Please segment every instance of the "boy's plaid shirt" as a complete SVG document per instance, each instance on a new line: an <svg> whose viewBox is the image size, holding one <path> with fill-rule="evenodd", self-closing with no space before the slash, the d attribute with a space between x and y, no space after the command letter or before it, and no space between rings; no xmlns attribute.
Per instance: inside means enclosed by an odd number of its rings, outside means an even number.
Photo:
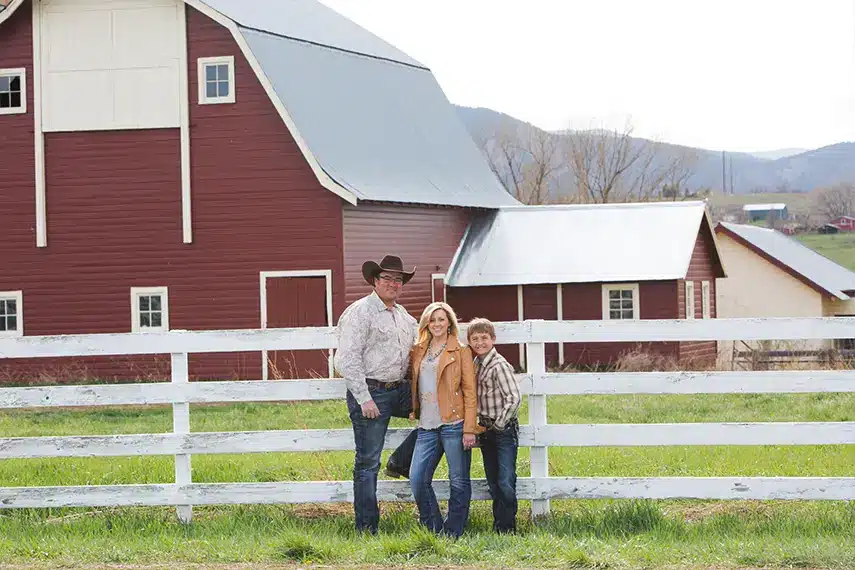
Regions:
<svg viewBox="0 0 855 570"><path fill-rule="evenodd" d="M493 348L489 353L475 360L476 368L478 403L478 414L493 419L497 429L502 430L511 419L515 417L521 402L521 395L519 385L512 368L505 358Z"/></svg>

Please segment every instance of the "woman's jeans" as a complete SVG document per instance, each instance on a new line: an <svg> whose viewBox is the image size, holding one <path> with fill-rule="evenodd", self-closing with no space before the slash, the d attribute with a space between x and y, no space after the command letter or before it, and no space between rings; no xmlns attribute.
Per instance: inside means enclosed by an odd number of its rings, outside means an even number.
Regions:
<svg viewBox="0 0 855 570"><path fill-rule="evenodd" d="M410 472L411 488L419 510L420 522L433 532L445 534L455 537L460 537L468 521L471 493L470 470L471 462L471 452L463 449L463 421L453 425L443 425L431 431L419 428ZM433 475L444 451L449 467L450 494L447 520L443 520L432 484Z"/></svg>

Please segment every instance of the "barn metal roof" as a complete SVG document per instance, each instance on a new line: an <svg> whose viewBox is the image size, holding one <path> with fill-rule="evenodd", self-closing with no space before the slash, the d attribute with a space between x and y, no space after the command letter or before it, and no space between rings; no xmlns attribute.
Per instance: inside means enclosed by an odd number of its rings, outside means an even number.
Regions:
<svg viewBox="0 0 855 570"><path fill-rule="evenodd" d="M315 0L203 0L210 6L234 22L318 165L336 183L360 200L489 208L520 204L505 191L455 112L431 71L422 64Z"/></svg>
<svg viewBox="0 0 855 570"><path fill-rule="evenodd" d="M662 202L596 205L532 206L507 207L486 214L473 221L463 239L447 276L447 285L455 287L558 283L644 281L685 278L702 221L709 223L704 202Z"/></svg>
<svg viewBox="0 0 855 570"><path fill-rule="evenodd" d="M720 226L729 231L758 249L777 262L789 268L821 289L842 300L848 300L851 296L848 292L855 291L855 273L827 258L790 237L773 229L747 225L720 222Z"/></svg>
<svg viewBox="0 0 855 570"><path fill-rule="evenodd" d="M261 30L289 38L401 62L416 66L425 67L413 58L316 0L203 0L205 4L216 10L244 28Z"/></svg>

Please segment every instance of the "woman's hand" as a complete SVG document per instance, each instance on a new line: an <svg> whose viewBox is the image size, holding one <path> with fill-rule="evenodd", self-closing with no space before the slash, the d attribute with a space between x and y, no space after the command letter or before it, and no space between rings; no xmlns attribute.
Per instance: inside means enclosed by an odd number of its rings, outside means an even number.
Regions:
<svg viewBox="0 0 855 570"><path fill-rule="evenodd" d="M476 442L476 436L473 434L467 434L469 433L463 435L463 444L464 450L470 450L475 446Z"/></svg>

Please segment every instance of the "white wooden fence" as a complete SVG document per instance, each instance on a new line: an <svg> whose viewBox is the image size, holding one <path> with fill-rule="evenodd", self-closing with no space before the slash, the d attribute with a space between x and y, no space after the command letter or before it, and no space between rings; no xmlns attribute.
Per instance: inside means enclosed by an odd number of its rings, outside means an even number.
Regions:
<svg viewBox="0 0 855 570"><path fill-rule="evenodd" d="M548 513L550 498L647 498L852 500L855 496L855 477L549 477L548 447L565 446L789 445L855 445L855 422L694 423L680 424L548 424L547 399L548 395L631 394L818 393L855 391L855 371L572 373L547 373L544 364L544 342L615 342L855 338L855 318L809 318L805 319L744 319L605 321L530 321L498 324L499 343L527 345L527 372L519 376L529 403L528 425L521 425L520 444L531 448L531 474L518 478L519 499L531 500L534 516ZM195 454L220 454L354 450L351 429L200 433L189 433L190 403L340 400L346 395L343 380L188 382L188 353L201 353L336 348L336 328L319 328L92 335L0 338L0 358L171 354L171 383L0 388L0 409L161 404L173 405L174 428L172 433L121 435L0 438L0 459L20 458L167 455L175 456L175 484L38 487L0 487L0 508L174 505L182 522L192 519L192 505L265 503L352 502L351 481L201 484L192 482L191 457ZM380 481L377 495L383 501L412 501L408 481ZM410 429L390 429L385 448L396 448ZM484 480L473 481L473 499L489 498ZM438 495L448 497L447 480L436 483Z"/></svg>

